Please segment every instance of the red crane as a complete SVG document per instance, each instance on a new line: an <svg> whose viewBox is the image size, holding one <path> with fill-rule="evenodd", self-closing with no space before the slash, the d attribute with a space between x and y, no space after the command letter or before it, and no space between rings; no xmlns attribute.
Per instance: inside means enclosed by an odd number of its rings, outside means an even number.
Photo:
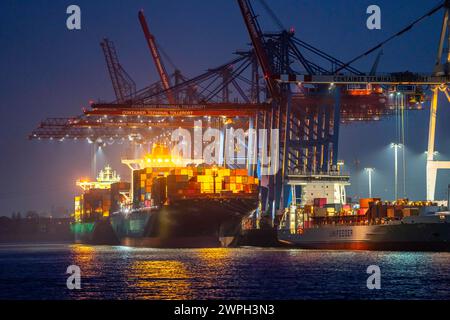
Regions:
<svg viewBox="0 0 450 320"><path fill-rule="evenodd" d="M278 98L280 93L279 94L279 89L273 77L272 71L265 47L265 43L262 32L252 8L248 0L238 0L239 5L240 9L251 39L258 61L262 69L267 86L269 91L272 98Z"/></svg>
<svg viewBox="0 0 450 320"><path fill-rule="evenodd" d="M159 74L163 87L166 92L166 96L170 104L175 104L176 102L174 98L173 94L170 89L171 88L170 79L168 75L159 53L158 46L157 48L155 37L150 33L148 25L146 19L144 15L143 10L140 10L138 15L140 23L146 39L148 45L153 59L157 70Z"/></svg>

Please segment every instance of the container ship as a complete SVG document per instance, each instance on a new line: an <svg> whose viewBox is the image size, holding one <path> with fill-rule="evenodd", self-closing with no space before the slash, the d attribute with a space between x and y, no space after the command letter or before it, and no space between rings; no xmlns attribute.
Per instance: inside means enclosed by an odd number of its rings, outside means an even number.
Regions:
<svg viewBox="0 0 450 320"><path fill-rule="evenodd" d="M97 202L95 214L87 214L86 207L81 210L86 218L82 219L83 223L73 225L83 230L74 233L83 235L82 240L93 238L95 243L112 241L128 246L163 247L217 247L234 245L239 237L243 218L247 217L258 207L258 179L248 174L246 169L232 169L202 164L186 164L180 165L180 161L173 161L168 149L160 145L154 145L152 152L143 159L123 160L122 162L130 167L132 181L127 191L120 187L116 186L119 182L110 183L108 188L103 189L95 188L88 189L89 193L101 194L101 189L111 201L103 201L103 209ZM90 230L91 228L98 229L97 233ZM83 200L86 202L86 191Z"/></svg>
<svg viewBox="0 0 450 320"><path fill-rule="evenodd" d="M77 243L104 244L118 244L119 242L111 227L109 217L112 212L119 210L120 206L126 199L126 195L129 191L130 183L120 181L120 177L110 166L106 166L98 175L96 181L91 181L87 178L78 180L75 184L82 189L82 194L75 197L75 202L73 218L71 225L71 230Z"/></svg>
<svg viewBox="0 0 450 320"><path fill-rule="evenodd" d="M403 199L398 200L393 203L385 202L378 198L360 199L359 205L350 205L343 203L327 203L328 198L315 198L313 202L298 207L292 207L284 213L279 226L278 235L279 241L288 245L306 249L351 250L387 250L410 251L450 251L450 215L447 208L441 204L424 201L414 202Z"/></svg>

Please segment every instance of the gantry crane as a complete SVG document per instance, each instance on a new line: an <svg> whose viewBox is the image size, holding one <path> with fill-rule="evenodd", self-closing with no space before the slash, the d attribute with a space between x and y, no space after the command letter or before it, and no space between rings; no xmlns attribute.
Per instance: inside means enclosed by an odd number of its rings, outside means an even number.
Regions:
<svg viewBox="0 0 450 320"><path fill-rule="evenodd" d="M278 145L270 148L279 147L279 157L271 165L273 169L269 172L276 172L275 176L267 176L269 192L266 203L269 207L268 211L274 216L278 210L287 207L291 189L288 185L288 176L299 172L319 174L329 172L337 163L337 149L340 117L339 88L334 88L331 92L327 86L319 86L315 101L302 99L294 99L290 84L286 82L278 81L279 75L295 73L292 65L294 61L308 74L322 74L331 72L318 64L306 59L302 52L306 50L323 60L328 61L333 65L342 66L342 62L300 40L295 38L293 31L282 30L280 33L264 34L261 29L256 16L249 0L237 0L240 10L265 79L268 92L268 98L272 107L271 111L263 116L261 127L278 131L279 135ZM355 74L361 73L352 67L345 68ZM330 95L335 95L337 99L329 99Z"/></svg>
<svg viewBox="0 0 450 320"><path fill-rule="evenodd" d="M254 48L250 52L240 53L239 57L217 68L211 69L200 75L178 83L172 86L162 63L154 38L150 33L143 14L138 15L148 43L163 85L162 89L151 86L139 91L131 103L94 104L79 118L60 119L45 121L29 138L70 138L85 137L90 140L94 138L125 139L141 135L143 140L150 139L150 134L146 135L150 126L165 128L181 125L177 118L214 115L220 117L234 117L239 114L251 117L256 114L256 128L279 129L279 163L273 164L281 167L280 173L269 182L270 192L269 199L273 209L285 208L287 198L284 178L293 172L312 173L328 172L337 161L339 126L341 119L354 121L355 104L351 108L345 102L346 97L340 95L340 89L346 85L359 84L374 84L394 86L408 84L433 86L436 90L430 118L430 133L428 159L430 169L426 183L433 180L433 172L445 164L434 161L434 133L437 105L437 93L443 92L450 97L447 86L450 81L448 70L448 52L444 63L438 62L435 74L394 73L386 75L366 74L350 66L354 61L375 51L395 37L411 29L414 24L442 8L444 4L438 6L386 41L347 63L341 61L295 37L293 32L284 30L279 33L263 34L249 0L237 0ZM448 27L448 1L444 1L446 10L440 44L440 57L444 58L443 49ZM381 111L377 109L374 114L369 107L359 119L377 120L380 115L389 114L385 106ZM260 103L258 65L262 71L267 93L265 103ZM317 90L306 96L290 90L301 88L305 84L312 84ZM185 98L177 100L177 106L172 105L174 92L186 92ZM251 97L246 96L246 91L236 85L237 80L250 87ZM236 86L236 94L233 99L225 86L230 84ZM176 121L169 123L173 115L163 113L164 108L175 114ZM314 59L331 63L331 69ZM256 107L246 110L249 102ZM238 102L239 94L245 103ZM224 109L217 108L218 104L222 103ZM253 70L248 77L249 68ZM204 107L199 111L198 106Z"/></svg>
<svg viewBox="0 0 450 320"><path fill-rule="evenodd" d="M450 161L439 161L435 160L435 138L437 114L439 95L440 91L444 93L448 101L450 102L450 97L448 83L443 83L439 85L435 85L432 89L433 96L431 102L429 126L426 173L426 180L427 200L434 200L435 196L435 192L437 173L439 169L450 169ZM433 74L436 76L450 77L450 48L445 46L445 42L450 45L450 1L446 0L444 5L445 9L439 42L437 56Z"/></svg>
<svg viewBox="0 0 450 320"><path fill-rule="evenodd" d="M450 102L450 93L448 87L450 80L450 49L444 49L446 40L450 44L450 0L443 1L407 26L381 43L346 63L337 62L331 73L320 67L312 65L302 55L295 45L299 45L303 49L309 47L293 37L286 31L273 35L263 34L257 21L249 0L237 0L246 26L260 65L263 70L268 90L272 97L278 100L273 110L278 118L276 127L285 135L280 138L281 163L282 173L281 180L277 180L274 185L274 194L281 194L281 202L275 201L275 206L282 208L286 205L283 201L286 174L289 170L290 147L294 147L292 151L304 148L305 144L301 141L294 143L288 138L293 136L290 126L297 120L304 126L308 127L308 121L318 122L320 130L312 129L320 139L309 139L306 143L312 146L313 160L314 167L317 161L316 151L320 153L319 162L323 164L323 158L329 152L323 150L329 147L328 143L323 143L324 138L329 137L330 128L334 128L333 155L329 164L334 165L337 158L338 119L341 106L340 87L358 84L365 85L388 86L400 89L404 85L421 86L432 86L433 97L431 103L429 133L427 157L427 200L434 200L437 169L450 169L450 161L436 161L434 147L437 105L439 92L443 92ZM380 49L387 43L409 31L418 23L442 9L445 9L436 63L433 74L428 75L408 72L383 75L377 75L373 72L367 74L360 72L351 66L354 62ZM304 99L299 105L292 104L291 94L288 86L290 82L298 85L309 84L315 85L319 93L324 86L336 91L334 117L317 118L317 114L313 119L297 114L303 112L307 109L308 99ZM290 66L294 53L305 68L305 72L296 72ZM308 148L302 158L308 158ZM301 165L301 158L296 158L296 162ZM323 131L323 125L329 126ZM324 54L316 50L319 55Z"/></svg>
<svg viewBox="0 0 450 320"><path fill-rule="evenodd" d="M279 99L279 91L277 83L274 80L274 76L270 62L266 52L266 47L264 38L260 27L256 17L253 11L252 7L248 1L244 0L238 0L239 7L244 18L244 21L251 39L257 59L262 69L264 78L271 98Z"/></svg>
<svg viewBox="0 0 450 320"><path fill-rule="evenodd" d="M435 136L437 116L437 112L440 92L444 93L450 103L450 94L449 90L450 76L450 49L445 46L446 41L450 45L450 0L441 1L441 2L398 32L389 37L377 45L361 54L337 68L333 74L286 74L276 75L276 80L281 83L322 84L345 85L353 84L378 85L387 85L397 88L405 85L422 86L431 86L432 95L430 112L427 155L426 176L426 194L427 200L435 200L435 191L437 172L441 169L450 169L450 161L439 161L435 160ZM435 65L432 74L423 74L407 72L376 75L372 73L368 74L342 74L343 70L351 66L351 64L383 47L387 43L409 31L418 23L436 13L444 7L444 13Z"/></svg>
<svg viewBox="0 0 450 320"><path fill-rule="evenodd" d="M278 126L276 122L276 114L278 111L278 118L281 122L282 115L281 104L279 100L281 97L280 88L274 79L274 74L272 68L266 49L267 45L255 14L251 5L247 0L238 0L239 6L256 55L257 59L262 70L268 93L268 97L272 105L272 110L270 114L263 116L262 127L265 128L269 127L276 130ZM266 175L270 171L277 173L275 177L272 174L268 176L265 187L267 187L268 191L260 194L264 195L267 194L267 199L262 199L262 210L265 211L269 210L273 216L282 193L282 177L279 171L279 166L280 162L278 158L272 159L271 164L267 163L268 166ZM281 136L275 144L268 147L282 149L281 143ZM262 162L268 162L263 159ZM264 175L264 169L261 174ZM274 109L278 106L278 110Z"/></svg>
<svg viewBox="0 0 450 320"><path fill-rule="evenodd" d="M113 42L105 38L100 44L104 54L109 74L111 79L117 102L120 103L126 103L134 98L136 91L136 84L119 62L118 56L114 46Z"/></svg>
<svg viewBox="0 0 450 320"><path fill-rule="evenodd" d="M170 78L169 77L160 55L156 42L155 37L151 33L148 26L143 10L140 10L138 14L139 20L145 37L151 53L154 62L159 75L168 100L170 104L175 104L176 102L174 98L173 93L171 90Z"/></svg>

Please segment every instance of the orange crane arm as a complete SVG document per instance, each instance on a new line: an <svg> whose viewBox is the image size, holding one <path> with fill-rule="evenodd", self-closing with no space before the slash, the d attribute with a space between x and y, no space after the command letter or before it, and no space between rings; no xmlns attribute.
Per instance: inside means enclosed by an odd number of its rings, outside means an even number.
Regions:
<svg viewBox="0 0 450 320"><path fill-rule="evenodd" d="M138 14L140 23L146 39L148 45L153 59L157 70L159 74L164 90L167 90L166 94L169 104L175 104L176 102L170 89L171 87L170 80L160 56L159 51L156 44L155 37L150 33L146 19L144 15L143 10L140 10Z"/></svg>
<svg viewBox="0 0 450 320"><path fill-rule="evenodd" d="M247 0L238 0L239 7L250 37L259 63L262 69L266 83L268 87L270 94L272 98L279 98L279 90L273 78L273 74L268 57L267 55L262 32L252 8L250 2Z"/></svg>

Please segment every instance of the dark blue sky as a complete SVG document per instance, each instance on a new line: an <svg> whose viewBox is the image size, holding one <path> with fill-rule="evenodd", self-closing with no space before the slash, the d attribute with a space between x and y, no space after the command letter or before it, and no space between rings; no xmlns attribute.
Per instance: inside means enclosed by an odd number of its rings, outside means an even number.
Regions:
<svg viewBox="0 0 450 320"><path fill-rule="evenodd" d="M77 192L74 182L80 175L90 175L91 148L85 143L30 142L25 137L46 116L70 116L79 114L90 99L112 99L113 93L99 44L104 36L115 42L122 63L141 88L157 79L137 18L137 11L143 7L151 27L159 42L175 63L186 75L191 76L229 60L236 49L246 49L249 40L236 2L231 0L206 1L202 0L90 1L25 1L1 0L0 7L0 112L2 123L0 130L0 214L8 215L14 210L36 209L40 211L49 211L52 205L72 208L72 196ZM365 1L347 0L294 0L272 1L267 1L287 27L294 26L298 37L343 60L347 60L396 32L439 1L409 0L390 1L386 0ZM361 166L373 166L377 169L374 179L374 193L390 199L393 187L393 152L387 147L395 137L395 120L385 120L379 123L344 126L341 132L340 156L349 166L355 157L360 158ZM386 47L379 71L400 71L405 70L431 72L436 53L442 13L438 13ZM413 198L425 198L425 157L428 111L409 113L407 128L407 167L408 195ZM443 157L450 152L445 122L448 117L448 103L443 103L439 115L437 148ZM378 4L382 10L382 31L369 31L365 26L367 5ZM71 4L78 4L82 11L82 31L70 31L66 29L66 7ZM348 195L356 194L358 185L361 193L367 192L365 175L356 172ZM263 29L268 31L277 29L256 1L255 9L261 14L260 18ZM449 179L448 173L442 173L438 179L438 197L444 197ZM113 164L125 177L128 170L106 152L104 161ZM369 70L374 58L370 57L357 64L360 69Z"/></svg>

